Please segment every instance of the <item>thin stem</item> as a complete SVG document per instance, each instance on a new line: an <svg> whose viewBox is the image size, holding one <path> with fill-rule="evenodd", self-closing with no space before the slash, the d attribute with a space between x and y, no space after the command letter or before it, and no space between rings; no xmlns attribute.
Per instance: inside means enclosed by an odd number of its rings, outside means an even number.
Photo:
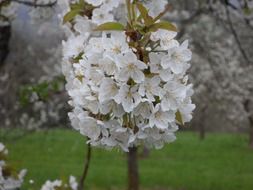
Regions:
<svg viewBox="0 0 253 190"><path fill-rule="evenodd" d="M152 50L148 52L159 53L167 53L169 51L163 50Z"/></svg>
<svg viewBox="0 0 253 190"><path fill-rule="evenodd" d="M133 21L137 20L136 19L135 6L134 2L133 4L131 4L132 18Z"/></svg>
<svg viewBox="0 0 253 190"><path fill-rule="evenodd" d="M84 190L84 186L85 182L87 176L90 163L91 155L91 147L90 142L87 146L87 151L86 156L84 162L84 168L83 173L79 182L78 189L79 190Z"/></svg>
<svg viewBox="0 0 253 190"><path fill-rule="evenodd" d="M131 4L130 0L126 0L127 9L128 19L128 23L132 25L131 12Z"/></svg>
<svg viewBox="0 0 253 190"><path fill-rule="evenodd" d="M167 4L167 6L166 6L164 11L162 12L156 17L154 19L155 23L157 21L162 17L169 11L172 10L172 5L171 4Z"/></svg>

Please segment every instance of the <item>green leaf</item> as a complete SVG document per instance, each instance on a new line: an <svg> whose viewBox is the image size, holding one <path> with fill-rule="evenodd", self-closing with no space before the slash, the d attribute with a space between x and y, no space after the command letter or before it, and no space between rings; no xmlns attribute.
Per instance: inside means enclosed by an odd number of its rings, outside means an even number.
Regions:
<svg viewBox="0 0 253 190"><path fill-rule="evenodd" d="M155 32L159 29L165 29L163 30L173 31L177 32L177 30L176 26L169 22L165 21L160 21L162 22L156 23L154 24L149 27L149 29L151 32Z"/></svg>
<svg viewBox="0 0 253 190"><path fill-rule="evenodd" d="M184 125L184 124L181 113L178 111L176 113L176 120L180 125Z"/></svg>
<svg viewBox="0 0 253 190"><path fill-rule="evenodd" d="M80 54L78 55L77 56L73 58L74 63L78 63L80 59L82 59L83 54L84 56L84 52L80 52L82 53L78 53Z"/></svg>
<svg viewBox="0 0 253 190"><path fill-rule="evenodd" d="M27 86L23 87L21 87L19 91L19 101L22 106L25 106L29 104L29 98L32 90Z"/></svg>
<svg viewBox="0 0 253 190"><path fill-rule="evenodd" d="M96 31L111 31L109 30L123 31L125 28L125 26L120 23L114 22L108 22L103 24L102 24L98 26L98 27L93 30Z"/></svg>
<svg viewBox="0 0 253 190"><path fill-rule="evenodd" d="M39 97L43 100L47 100L49 96L49 83L45 81L46 82L43 82L37 85L33 86L33 91L37 93Z"/></svg>
<svg viewBox="0 0 253 190"><path fill-rule="evenodd" d="M65 15L63 19L63 23L69 22L70 21L74 19L77 14L78 16L79 12L80 14L82 10L80 9L76 9L72 10Z"/></svg>
<svg viewBox="0 0 253 190"><path fill-rule="evenodd" d="M143 19L146 26L149 26L153 24L154 23L154 19L149 15L148 11L145 6L144 7L141 3L137 3L137 7L139 11L141 16Z"/></svg>

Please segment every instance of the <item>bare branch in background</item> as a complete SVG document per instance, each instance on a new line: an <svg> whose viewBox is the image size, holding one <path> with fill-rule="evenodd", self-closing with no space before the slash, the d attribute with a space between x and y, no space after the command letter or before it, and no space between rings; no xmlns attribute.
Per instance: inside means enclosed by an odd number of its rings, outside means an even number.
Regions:
<svg viewBox="0 0 253 190"><path fill-rule="evenodd" d="M238 35L234 27L231 19L230 14L229 8L225 5L226 12L227 18L228 23L231 31L234 37L240 51L243 57L247 63L248 65L250 62L250 61L245 50L243 49L245 48L243 48Z"/></svg>
<svg viewBox="0 0 253 190"><path fill-rule="evenodd" d="M34 2L32 2L24 0L10 0L10 1L22 4L27 6L38 7L53 7L57 2L57 0L56 0L52 2L47 3L43 4L39 3L36 2L38 1L34 0Z"/></svg>

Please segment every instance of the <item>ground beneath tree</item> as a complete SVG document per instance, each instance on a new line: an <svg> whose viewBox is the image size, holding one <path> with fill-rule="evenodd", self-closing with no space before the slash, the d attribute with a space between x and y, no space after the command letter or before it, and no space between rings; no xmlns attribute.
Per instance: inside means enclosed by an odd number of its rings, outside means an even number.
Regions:
<svg viewBox="0 0 253 190"><path fill-rule="evenodd" d="M237 189L249 190L253 190L253 151L248 148L248 142L247 135L225 134L207 134L207 139L199 142L198 135L190 132L178 133L178 138L176 142L168 145L163 149L151 151L148 158L140 160L141 190L229 190L239 190ZM5 133L0 129L0 138L7 146L9 150L11 162L19 168L28 168L28 175L23 189L39 189L45 180L49 179L53 180L58 178L62 179L66 178L70 175L80 176L83 165L83 159L85 152L85 138L74 131L68 130L52 130L45 132L37 132L26 135L21 138L16 138L21 131L18 131ZM124 190L127 184L127 170L125 154L118 150L108 151L100 149L93 149L89 174L87 180L87 189L94 190ZM36 182L32 185L27 182L32 179Z"/></svg>

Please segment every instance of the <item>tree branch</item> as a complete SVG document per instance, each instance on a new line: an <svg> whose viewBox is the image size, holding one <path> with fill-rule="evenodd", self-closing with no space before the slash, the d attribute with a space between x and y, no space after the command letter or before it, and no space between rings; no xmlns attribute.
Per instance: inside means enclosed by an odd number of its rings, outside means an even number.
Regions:
<svg viewBox="0 0 253 190"><path fill-rule="evenodd" d="M234 38L241 53L243 57L247 63L248 65L250 62L246 52L243 48L238 35L234 27L231 19L230 14L229 8L225 5L226 12L227 18L228 23L233 36L234 36Z"/></svg>
<svg viewBox="0 0 253 190"><path fill-rule="evenodd" d="M14 2L28 6L35 7L53 7L55 4L56 6L57 0L52 1L54 2L45 3L47 4L36 3L36 0L33 1L35 2L31 2L24 0L9 0L13 2Z"/></svg>

